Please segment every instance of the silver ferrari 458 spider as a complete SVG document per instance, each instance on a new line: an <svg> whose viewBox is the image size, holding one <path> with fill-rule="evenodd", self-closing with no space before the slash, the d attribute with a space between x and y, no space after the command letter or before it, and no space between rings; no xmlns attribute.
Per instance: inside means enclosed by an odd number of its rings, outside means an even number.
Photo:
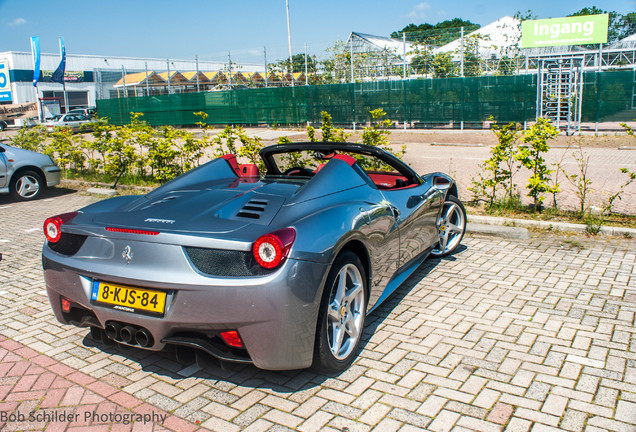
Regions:
<svg viewBox="0 0 636 432"><path fill-rule="evenodd" d="M77 211L48 218L44 224L43 266L48 294L55 315L61 323L90 327L93 337L158 351L168 345L197 348L222 360L255 364L259 368L276 370L312 367L321 372L334 373L349 367L358 352L366 315L384 301L428 255L441 256L454 252L460 244L466 228L466 214L453 179L439 172L421 176L393 155L375 147L345 143L297 143L268 146L261 151L259 164L238 164L235 155L227 155L192 170L144 196L122 196L98 202Z"/></svg>

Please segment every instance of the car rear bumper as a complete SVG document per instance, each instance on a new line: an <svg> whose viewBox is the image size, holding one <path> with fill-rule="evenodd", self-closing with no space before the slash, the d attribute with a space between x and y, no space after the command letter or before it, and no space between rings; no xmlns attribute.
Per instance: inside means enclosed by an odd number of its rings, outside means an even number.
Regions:
<svg viewBox="0 0 636 432"><path fill-rule="evenodd" d="M213 335L223 330L237 330L249 355L248 360L258 367L273 370L292 369L309 367L312 363L317 317L324 280L328 267L324 264L288 259L278 271L266 276L235 278L208 278L208 283L184 284L163 281L159 271L155 280L141 280L119 275L94 273L71 266L72 259L55 253L45 245L43 251L44 276L51 305L57 319L66 324L82 325L82 320L76 314L72 317L61 310L61 296L67 298L95 317L86 319L83 324L103 328L110 321L147 329L152 335L154 342L148 349L161 350L167 343L173 343L184 335ZM161 318L118 310L91 303L91 287L94 280L111 282L134 287L163 290L168 293L165 315Z"/></svg>

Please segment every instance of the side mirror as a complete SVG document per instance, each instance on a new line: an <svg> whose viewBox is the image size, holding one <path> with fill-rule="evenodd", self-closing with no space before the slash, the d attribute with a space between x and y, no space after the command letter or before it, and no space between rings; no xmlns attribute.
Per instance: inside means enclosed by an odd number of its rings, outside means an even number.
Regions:
<svg viewBox="0 0 636 432"><path fill-rule="evenodd" d="M435 176L433 180L433 186L440 190L444 190L449 189L451 185L451 181L447 178L442 176Z"/></svg>

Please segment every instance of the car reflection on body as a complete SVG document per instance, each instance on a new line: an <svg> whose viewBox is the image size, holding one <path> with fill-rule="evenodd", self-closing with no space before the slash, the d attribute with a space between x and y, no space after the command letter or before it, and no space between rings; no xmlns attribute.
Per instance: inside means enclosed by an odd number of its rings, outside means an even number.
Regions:
<svg viewBox="0 0 636 432"><path fill-rule="evenodd" d="M206 352L222 360L254 364L260 368L277 370L313 367L319 371L331 373L344 370L353 362L358 352L366 315L380 304L430 255L443 256L456 251L466 229L466 214L453 179L439 172L420 176L392 154L371 146L343 143L295 143L264 147L259 164L238 164L235 155L226 155L188 172L144 196L127 196L107 199L74 212L48 218L44 225L43 265L49 299L59 322L89 327L94 338L155 350L174 345L179 359L186 347Z"/></svg>

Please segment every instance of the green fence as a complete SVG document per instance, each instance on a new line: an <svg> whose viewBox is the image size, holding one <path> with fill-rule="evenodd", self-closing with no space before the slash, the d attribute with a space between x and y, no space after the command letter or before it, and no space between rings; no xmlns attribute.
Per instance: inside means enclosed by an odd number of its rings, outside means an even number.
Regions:
<svg viewBox="0 0 636 432"><path fill-rule="evenodd" d="M153 125L192 125L201 120L192 113L199 111L207 112L209 124L241 124L248 125L267 124L289 125L320 121L320 111L328 111L338 124L366 123L370 120L369 110L383 108L390 119L400 123L405 122L411 127L458 126L463 123L467 127L479 127L491 117L500 122L521 122L534 120L536 115L537 84L536 75L528 75L386 81L346 84L250 89L101 100L97 102L98 115L109 118L115 125L129 122L131 112L143 112L145 121ZM584 74L582 122L631 121L636 118L635 100L636 70Z"/></svg>

